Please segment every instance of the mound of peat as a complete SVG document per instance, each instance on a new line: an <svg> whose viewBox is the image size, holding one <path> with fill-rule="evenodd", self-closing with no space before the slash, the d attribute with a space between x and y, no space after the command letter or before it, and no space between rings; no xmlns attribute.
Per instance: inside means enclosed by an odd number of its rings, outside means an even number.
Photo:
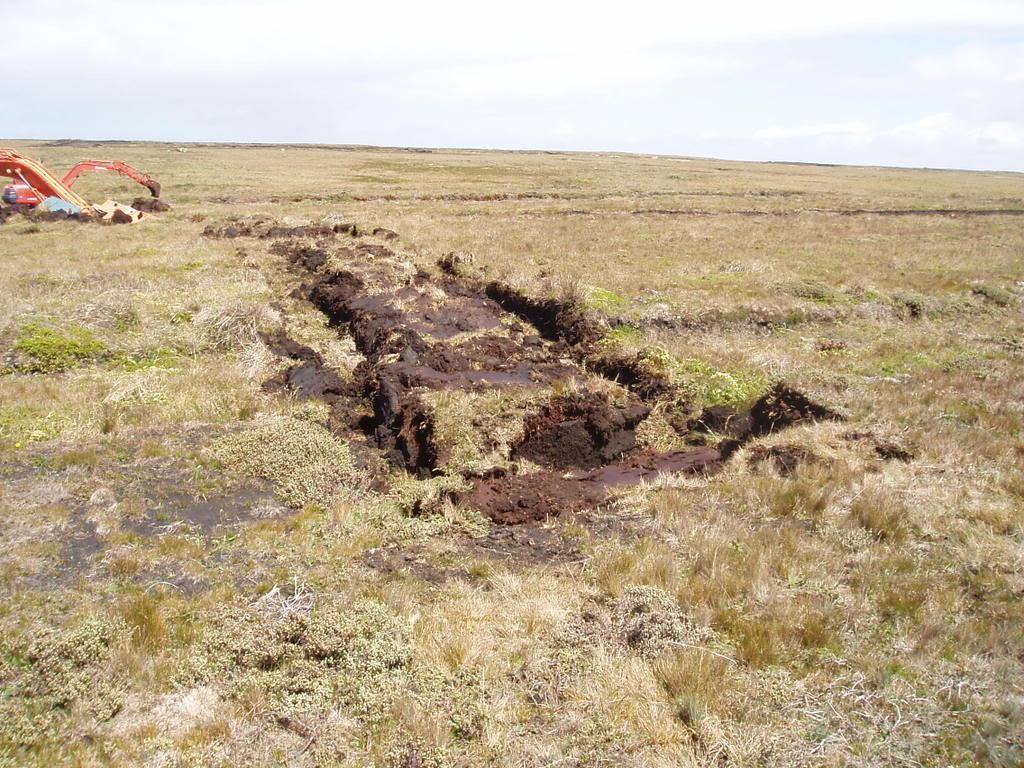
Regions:
<svg viewBox="0 0 1024 768"><path fill-rule="evenodd" d="M606 378L613 380L637 394L642 400L654 400L675 394L675 387L667 378L647 365L641 356L610 352L598 344L607 330L605 323L595 318L576 302L549 297L541 298L531 296L505 283L484 280L474 276L463 268L464 258L455 253L448 253L436 262L447 278L444 284L450 290L458 290L487 296L495 301L505 310L532 324L545 339L570 346L568 351L576 362Z"/></svg>
<svg viewBox="0 0 1024 768"><path fill-rule="evenodd" d="M171 207L167 202L159 198L147 197L137 197L131 202L131 207L139 211L149 213L157 213L170 211Z"/></svg>
<svg viewBox="0 0 1024 768"><path fill-rule="evenodd" d="M263 383L264 391L290 390L301 398L319 396L330 402L347 393L348 387L338 374L327 366L322 356L314 350L293 340L282 332L272 334L260 333L262 340L267 347L278 356L291 359L296 362L284 371Z"/></svg>
<svg viewBox="0 0 1024 768"><path fill-rule="evenodd" d="M505 475L475 478L471 489L460 497L462 502L485 513L495 522L509 524L538 520L597 506L606 501L615 488L653 480L663 474L709 474L717 471L731 454L750 439L806 421L841 418L838 414L812 401L799 391L780 384L758 399L749 411L734 413L736 423L745 425L742 431L712 447L706 447L661 453L633 453L615 462L602 461L599 467L590 471L565 474L548 470L522 475ZM632 433L625 419L618 432L613 432L619 441ZM526 445L537 438L528 436ZM567 449L562 455L573 455Z"/></svg>
<svg viewBox="0 0 1024 768"><path fill-rule="evenodd" d="M535 463L556 469L578 468L593 469L609 463L634 450L637 445L635 429L650 413L650 408L641 404L622 406L610 405L606 396L594 392L569 396L556 396L549 401L541 412L526 419L524 439L513 449L512 458L525 458Z"/></svg>
<svg viewBox="0 0 1024 768"><path fill-rule="evenodd" d="M44 222L72 220L78 222L85 222L91 220L79 214L74 214L62 211L50 211L37 207L16 204L14 205L0 205L0 225L4 224L11 217L19 215L33 222Z"/></svg>
<svg viewBox="0 0 1024 768"><path fill-rule="evenodd" d="M642 358L607 359L597 351L602 327L571 303L528 297L502 284L475 280L458 273L456 261L442 262L443 275L433 278L383 244L354 239L354 225L282 227L268 222L207 229L209 236L277 238L272 251L285 257L306 280L303 291L334 325L346 327L364 358L347 386L316 351L280 335L263 337L270 349L296 363L266 384L347 406L357 396L373 409L360 423L392 463L424 477L440 472L447 459L436 435L430 392L455 389L525 388L547 395L546 401L526 415L522 438L511 448L510 460L542 468L521 474L503 468L475 478L457 499L505 525L543 519L602 505L616 488L648 481L669 473L707 474L716 471L734 450L748 440L805 421L839 416L793 389L779 384L746 411L707 409L693 425L724 434L718 446L657 453L639 449L635 430L651 413L650 401L673 394L671 386L645 367ZM590 386L585 367L625 386L616 400ZM344 244L336 242L338 234L350 235Z"/></svg>
<svg viewBox="0 0 1024 768"><path fill-rule="evenodd" d="M295 268L313 275L308 297L335 325L346 325L365 360L357 369L355 388L373 404L371 428L379 446L388 453L391 460L418 474L431 474L444 459L434 441L430 411L422 395L432 390L501 387L546 387L556 380L585 379L583 372L574 362L559 356L557 347L528 332L517 318L487 296L463 289L454 283L434 281L385 246L368 242L326 250L284 241L273 249L288 258Z"/></svg>

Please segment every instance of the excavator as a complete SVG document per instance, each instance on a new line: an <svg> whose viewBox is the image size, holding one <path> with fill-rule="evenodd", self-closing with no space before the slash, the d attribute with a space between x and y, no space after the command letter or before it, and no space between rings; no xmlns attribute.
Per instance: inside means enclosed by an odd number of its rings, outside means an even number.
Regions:
<svg viewBox="0 0 1024 768"><path fill-rule="evenodd" d="M123 220L127 217L136 222L142 215L140 211L108 201L99 205L91 205L71 188L74 183L85 171L113 171L129 178L146 187L154 198L159 198L162 186L150 176L121 161L84 160L71 167L61 179L37 161L9 148L0 148L0 176L11 178L13 182L4 187L0 197L4 203L33 207L45 203L57 210Z"/></svg>

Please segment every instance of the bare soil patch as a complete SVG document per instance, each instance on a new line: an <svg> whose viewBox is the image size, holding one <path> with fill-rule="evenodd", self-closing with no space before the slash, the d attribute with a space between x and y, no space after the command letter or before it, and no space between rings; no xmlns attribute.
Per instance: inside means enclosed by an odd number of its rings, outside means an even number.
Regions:
<svg viewBox="0 0 1024 768"><path fill-rule="evenodd" d="M351 398L360 398L373 409L358 422L392 464L423 477L442 474L448 458L446 445L439 439L429 393L449 390L480 391L511 388L544 394L541 406L525 415L522 438L510 449L510 464L470 478L471 488L454 497L500 524L522 524L595 508L605 503L618 488L656 479L663 474L711 474L744 442L803 421L839 418L838 414L781 383L755 402L748 411L707 411L696 421L679 426L681 431L702 427L726 436L717 446L657 453L639 450L636 431L659 399L676 397L672 385L644 366L641 357L611 357L599 348L604 326L571 301L533 297L496 281L487 282L463 273L456 258L442 259L440 277L419 269L387 245L353 238L354 225L282 227L265 221L236 231L233 225L206 228L211 237L243 236L278 239L271 250L285 258L304 279L308 298L335 325L347 329L363 357L349 386L311 349L282 336L263 338L272 350L297 362L265 385L269 389L286 388L302 396L320 396L340 409L351 409ZM588 369L623 385L622 395L612 401ZM337 414L333 424L353 423ZM542 469L519 473L521 465ZM555 394L568 386L570 394Z"/></svg>
<svg viewBox="0 0 1024 768"><path fill-rule="evenodd" d="M722 453L714 448L698 448L690 450L638 455L627 461L608 464L587 472L576 472L566 475L547 470L520 475L509 475L476 479L471 490L460 496L460 501L483 512L493 521L500 524L518 524L530 521L540 521L597 507L606 502L616 488L654 480L662 474L708 474L718 469L723 459Z"/></svg>

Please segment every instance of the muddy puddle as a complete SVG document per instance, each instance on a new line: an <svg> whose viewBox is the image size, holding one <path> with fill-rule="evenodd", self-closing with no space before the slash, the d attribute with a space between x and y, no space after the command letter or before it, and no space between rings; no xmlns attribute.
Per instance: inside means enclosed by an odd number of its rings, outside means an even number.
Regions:
<svg viewBox="0 0 1024 768"><path fill-rule="evenodd" d="M605 329L571 302L529 296L499 282L487 282L463 272L453 256L440 260L440 274L424 271L392 249L389 235L344 224L283 227L266 221L207 227L206 236L272 239L271 252L283 257L302 282L297 295L305 296L337 327L350 334L363 358L347 382L327 367L319 353L282 335L263 337L268 347L293 363L264 387L288 390L300 396L319 396L336 406L332 424L358 427L392 464L424 478L461 470L448 462L452 448L441 433L435 404L438 394L527 393L516 417L518 433L493 469L464 475L469 489L455 495L455 501L478 510L498 524L523 524L593 509L606 503L618 490L669 475L714 473L743 442L807 420L839 417L796 390L779 385L762 397L748 411L710 410L675 427L684 436L704 432L702 441L717 444L659 453L644 448L636 433L656 405L678 397L671 384L645 369L638 358L609 358L597 343Z"/></svg>
<svg viewBox="0 0 1024 768"><path fill-rule="evenodd" d="M655 480L663 474L709 474L720 468L724 456L718 449L705 447L661 453L647 453L604 465L590 471L564 473L553 471L540 471L519 475L506 474L475 479L470 490L459 496L459 502L483 512L495 522L501 524L517 524L548 519L597 507L606 502L617 489Z"/></svg>
<svg viewBox="0 0 1024 768"><path fill-rule="evenodd" d="M57 505L67 510L67 518L48 528L45 535L58 545L52 554L38 560L37 565L12 580L9 586L49 589L66 586L81 578L117 568L118 552L131 551L132 539L161 540L177 537L212 539L233 535L244 523L286 516L293 513L277 499L269 483L258 480L246 480L208 495L187 492L191 474L183 468L168 466L158 468L134 467L132 480L95 487L95 482L86 482L82 488L63 495ZM195 591L203 586L181 571L174 558L157 558L142 571L123 572L137 582L160 581L182 591ZM26 477L37 485L48 476L35 470Z"/></svg>

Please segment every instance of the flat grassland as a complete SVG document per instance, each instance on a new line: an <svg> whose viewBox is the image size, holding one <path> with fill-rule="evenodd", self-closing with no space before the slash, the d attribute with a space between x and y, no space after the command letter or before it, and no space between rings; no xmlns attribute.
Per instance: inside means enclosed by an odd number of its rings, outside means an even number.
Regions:
<svg viewBox="0 0 1024 768"><path fill-rule="evenodd" d="M669 766L690 765L1022 765L1024 753L1024 175L812 166L627 155L337 148L20 142L17 148L59 170L84 157L122 158L159 178L172 209L133 227L9 217L0 236L0 766L105 765ZM597 347L640 361L667 383L636 434L642 449L662 452L715 441L728 424L690 432L707 414L740 412L781 381L844 417L799 423L746 441L715 470L617 488L602 505L516 526L495 523L459 495L476 474L537 470L517 453L529 413L582 387L616 403L637 395L589 368L585 384L553 380L526 394L502 386L438 390L423 396L432 420L431 472L397 468L354 424L373 415L355 396L305 398L283 386L290 363L271 340L283 331L346 383L358 375L366 350L308 300L310 275L298 273L275 242L321 250L335 263L344 245L385 246L421 290L441 296L441 256L467 274L572 307L604 330ZM396 231L399 236L210 237L226 225L297 226L325 221ZM87 199L129 201L139 192L126 180L97 173L78 182ZM502 320L502 332L525 337L516 321Z"/></svg>

